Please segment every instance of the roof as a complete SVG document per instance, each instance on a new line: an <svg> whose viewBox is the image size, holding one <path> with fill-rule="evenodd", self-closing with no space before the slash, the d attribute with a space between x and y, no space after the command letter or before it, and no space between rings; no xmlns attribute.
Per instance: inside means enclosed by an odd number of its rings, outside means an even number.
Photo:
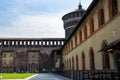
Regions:
<svg viewBox="0 0 120 80"><path fill-rule="evenodd" d="M69 37L65 42L61 49L62 50L67 43L78 29L80 26L82 24L89 14L93 9L99 1L100 0L93 0L89 7L87 9L85 13L80 20L78 24L72 33Z"/></svg>
<svg viewBox="0 0 120 80"><path fill-rule="evenodd" d="M81 13L86 11L83 9L81 4L79 4L78 9L74 11L70 12L66 14L62 17L62 20L64 20L64 18L68 15L73 14L78 12Z"/></svg>

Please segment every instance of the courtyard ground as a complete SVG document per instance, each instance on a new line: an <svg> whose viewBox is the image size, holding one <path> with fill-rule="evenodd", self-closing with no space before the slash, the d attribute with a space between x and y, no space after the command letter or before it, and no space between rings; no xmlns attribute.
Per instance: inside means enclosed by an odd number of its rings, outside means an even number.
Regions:
<svg viewBox="0 0 120 80"><path fill-rule="evenodd" d="M72 80L70 79L56 74L48 73L38 73L40 74L36 74L30 77L23 79L1 79L4 80Z"/></svg>

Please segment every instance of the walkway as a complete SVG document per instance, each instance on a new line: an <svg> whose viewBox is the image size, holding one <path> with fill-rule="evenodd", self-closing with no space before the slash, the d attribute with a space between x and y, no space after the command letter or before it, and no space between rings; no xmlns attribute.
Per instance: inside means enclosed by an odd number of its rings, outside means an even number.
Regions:
<svg viewBox="0 0 120 80"><path fill-rule="evenodd" d="M41 73L27 80L72 80L70 79L56 74L49 73Z"/></svg>

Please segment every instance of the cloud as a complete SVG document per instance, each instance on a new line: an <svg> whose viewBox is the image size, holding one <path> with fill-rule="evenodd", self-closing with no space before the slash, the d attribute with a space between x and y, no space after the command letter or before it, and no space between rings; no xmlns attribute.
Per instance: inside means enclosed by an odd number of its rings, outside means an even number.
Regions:
<svg viewBox="0 0 120 80"><path fill-rule="evenodd" d="M79 1L77 0L42 0L0 0L0 33L0 37L37 37L46 38L51 37L49 38L56 37L64 37L64 34L63 23L61 19L63 15L69 12L73 11L78 8ZM86 10L86 8L89 4L88 2L93 0L86 1L88 0L83 0L82 3L83 5L84 3L83 8L85 8Z"/></svg>
<svg viewBox="0 0 120 80"><path fill-rule="evenodd" d="M58 13L60 14L56 13L49 14L43 13L45 14L35 15L24 15L18 16L20 17L16 20L13 20L12 23L12 25L8 27L3 27L0 31L0 36L3 37L8 37L6 36L13 37L40 37L42 38L45 37L43 38L47 37L45 38L52 37L50 38L54 37L52 38L57 37L64 37L64 31L62 22L61 18L61 14L65 14L63 13Z"/></svg>

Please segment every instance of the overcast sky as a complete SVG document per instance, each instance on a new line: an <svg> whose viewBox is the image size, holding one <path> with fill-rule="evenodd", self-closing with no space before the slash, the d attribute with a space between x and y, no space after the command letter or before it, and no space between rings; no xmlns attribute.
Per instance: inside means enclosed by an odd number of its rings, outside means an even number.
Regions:
<svg viewBox="0 0 120 80"><path fill-rule="evenodd" d="M65 32L63 28L63 23L61 19L63 15L67 13L75 10L78 9L79 0L0 0L0 37L7 37L11 38L15 37L22 38L26 37L27 38L56 38L60 37L60 38L64 37ZM87 9L88 5L90 4L92 0L81 0L81 4L82 4L84 9Z"/></svg>

